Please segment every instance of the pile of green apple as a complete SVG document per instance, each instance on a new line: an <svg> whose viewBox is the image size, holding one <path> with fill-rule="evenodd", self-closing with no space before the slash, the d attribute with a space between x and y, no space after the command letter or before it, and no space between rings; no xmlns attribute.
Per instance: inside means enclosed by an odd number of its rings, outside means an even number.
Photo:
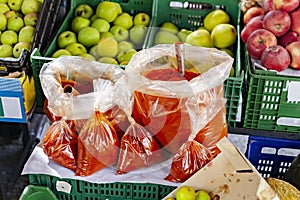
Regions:
<svg viewBox="0 0 300 200"><path fill-rule="evenodd" d="M140 49L142 48L149 24L150 24L150 16L146 13L141 12L132 16L128 13L123 11L121 5L116 2L102 1L94 8L87 3L78 5L74 10L74 16L71 21L69 28L58 35L56 43L58 47L52 55L53 59L63 55L68 56L81 56L104 63L108 63L126 65L134 54Z"/></svg>
<svg viewBox="0 0 300 200"><path fill-rule="evenodd" d="M40 10L42 6L44 0L0 0L0 57L9 57L18 58L21 54L23 49L30 51L34 36L35 32L35 28L37 23Z"/></svg>
<svg viewBox="0 0 300 200"><path fill-rule="evenodd" d="M207 191L202 189L198 190L196 190L192 187L187 185L182 185L184 186L179 186L177 190L175 195L176 197L177 198L173 197L166 198L166 200L210 200L212 199L210 195Z"/></svg>
<svg viewBox="0 0 300 200"><path fill-rule="evenodd" d="M220 9L216 9L211 11L205 16L203 21L203 25L192 31L193 30L182 28L180 29L177 25L169 21L164 22L159 26L153 41L153 45L162 44L172 44L178 42L184 42L191 45L195 46L199 46L211 48L217 48L226 52L231 56L234 57L233 49L237 39L237 31L234 25L230 24L230 18L229 14L225 11Z"/></svg>

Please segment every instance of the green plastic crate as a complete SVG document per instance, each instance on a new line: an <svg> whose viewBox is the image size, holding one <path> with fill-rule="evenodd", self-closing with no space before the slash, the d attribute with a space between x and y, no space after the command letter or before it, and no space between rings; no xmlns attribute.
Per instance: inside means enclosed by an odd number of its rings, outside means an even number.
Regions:
<svg viewBox="0 0 300 200"><path fill-rule="evenodd" d="M61 179L53 176L40 174L29 174L29 183L32 185L45 186L49 187L51 191L55 194L58 199L71 200L135 200L160 200L176 188L173 186L168 186L156 184L144 183L125 183L121 182L111 183L97 184L79 180L71 179ZM57 187L58 181L62 181L67 183L67 184L71 185L71 189L70 193L68 193L61 191L61 187Z"/></svg>
<svg viewBox="0 0 300 200"><path fill-rule="evenodd" d="M255 69L251 62L249 54L246 51L245 56L245 63L247 70L245 78L246 82L247 94L245 109L245 117L243 127L253 129L283 132L291 132L300 133L300 100L294 99L294 101L287 96L299 93L299 86L297 90L292 89L293 85L300 84L300 77L287 76L279 75L273 72ZM283 121L284 118L289 118L293 120L285 122Z"/></svg>
<svg viewBox="0 0 300 200"><path fill-rule="evenodd" d="M56 33L47 49L43 55L38 50L34 50L31 54L31 58L30 58L33 70L33 74L36 82L35 84L37 97L37 106L42 107L44 103L45 97L42 90L39 78L39 73L41 69L43 64L52 61L51 55L58 49L57 40L58 35L64 31L70 29L71 20L74 18L74 11L77 6L81 4L86 3L90 5L94 8L101 2L105 0L88 0L90 1L82 0L70 0L70 3L68 13ZM128 13L134 15L140 12L144 12L152 16L152 10L153 0L109 0L111 1L120 3L123 11ZM146 42L149 34L147 34L145 40Z"/></svg>
<svg viewBox="0 0 300 200"><path fill-rule="evenodd" d="M163 23L169 21L177 25L178 29L184 29L195 30L203 24L204 17L211 11L218 8L225 9L231 18L231 24L235 25L237 32L237 41L234 48L235 56L234 66L235 70L234 77L230 77L224 82L225 92L225 98L227 99L226 110L228 125L233 127L237 126L240 113L239 112L240 103L242 99L242 91L244 72L241 63L241 54L240 25L241 11L239 5L240 1L236 0L227 1L221 0L195 0L191 2L184 0L154 0L152 18L150 27L159 27ZM154 44L154 39L159 28L152 28L150 34L147 45L147 47L152 47Z"/></svg>

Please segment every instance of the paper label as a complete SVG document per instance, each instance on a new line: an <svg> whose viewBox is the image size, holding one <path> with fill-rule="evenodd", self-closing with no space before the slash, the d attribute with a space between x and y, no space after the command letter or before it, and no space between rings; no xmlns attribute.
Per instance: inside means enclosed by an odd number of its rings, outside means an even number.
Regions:
<svg viewBox="0 0 300 200"><path fill-rule="evenodd" d="M288 102L294 101L299 102L300 100L300 89L299 91L300 86L300 82L292 81L290 81L287 86L288 92L287 98Z"/></svg>
<svg viewBox="0 0 300 200"><path fill-rule="evenodd" d="M17 118L22 119L22 111L21 106L20 99L16 97L0 97L0 104L1 109L0 113L0 117L7 118Z"/></svg>
<svg viewBox="0 0 300 200"><path fill-rule="evenodd" d="M56 184L56 190L62 192L64 192L70 194L71 192L71 190L72 186L68 183L64 181L57 181Z"/></svg>

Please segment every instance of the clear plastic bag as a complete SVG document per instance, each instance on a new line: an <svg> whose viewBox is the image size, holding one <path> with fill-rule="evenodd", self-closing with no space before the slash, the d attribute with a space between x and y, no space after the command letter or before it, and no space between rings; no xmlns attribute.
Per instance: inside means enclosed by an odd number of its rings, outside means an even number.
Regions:
<svg viewBox="0 0 300 200"><path fill-rule="evenodd" d="M184 43L183 62L185 66L184 74L178 72L177 58L175 45L158 45L141 51L132 58L125 70L126 84L133 93L133 98L132 115L136 122L145 127L152 133L161 145L174 154L184 142L186 142L192 131L190 124L195 120L200 120L198 130L205 127L219 110L225 105L225 100L223 94L223 83L229 75L230 69L233 63L233 59L224 52L211 48L195 47ZM192 118L187 108L191 106L190 102L196 103L194 112L200 113L196 118ZM189 101L194 98L198 101ZM207 145L210 142L206 141Z"/></svg>
<svg viewBox="0 0 300 200"><path fill-rule="evenodd" d="M68 119L88 119L94 112L94 107L96 100L96 96L94 93L94 81L100 78L102 79L111 81L113 84L124 75L124 70L115 65L102 63L75 56L62 56L52 61L44 64L39 75L43 91L47 100L47 105L46 105L48 117L56 119L64 115ZM106 105L111 107L114 105L108 104Z"/></svg>
<svg viewBox="0 0 300 200"><path fill-rule="evenodd" d="M42 141L42 146L43 150L47 156L53 160L61 165L74 171L76 170L77 147L77 143L78 137L76 133L72 127L74 126L73 123L62 118L61 120L56 121L49 126Z"/></svg>
<svg viewBox="0 0 300 200"><path fill-rule="evenodd" d="M96 101L94 106L95 108L94 114L85 122L79 134L78 139L77 167L75 175L79 176L88 176L95 173L100 170L113 165L117 162L117 158L119 153L119 139L114 127L111 123L104 115L102 110L99 109L102 107L107 107L112 104L112 95L114 86L109 80L98 79L94 81Z"/></svg>
<svg viewBox="0 0 300 200"><path fill-rule="evenodd" d="M146 168L154 164L156 164L167 158L165 151L161 149L159 144L156 139L147 129L139 124L132 118L131 113L131 107L132 97L129 90L124 90L124 80L118 82L117 90L116 94L117 94L119 98L116 98L118 104L125 112L130 123L125 133L121 139L120 150L118 161L117 165L116 174L122 174L126 173L140 169Z"/></svg>

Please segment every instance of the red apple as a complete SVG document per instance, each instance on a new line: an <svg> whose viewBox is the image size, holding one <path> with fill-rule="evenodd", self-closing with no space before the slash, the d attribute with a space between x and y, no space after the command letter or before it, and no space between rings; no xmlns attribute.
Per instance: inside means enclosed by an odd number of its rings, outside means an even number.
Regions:
<svg viewBox="0 0 300 200"><path fill-rule="evenodd" d="M294 11L290 13L291 21L291 30L297 32L300 36L300 19L299 21L300 17L300 7Z"/></svg>
<svg viewBox="0 0 300 200"><path fill-rule="evenodd" d="M300 41L300 37L299 36L296 32L292 31L289 31L282 36L278 38L278 44L284 47L285 47L289 44L295 41Z"/></svg>
<svg viewBox="0 0 300 200"><path fill-rule="evenodd" d="M290 56L288 51L283 47L279 45L276 45L272 46L266 47L262 54L261 58L261 62L262 66L269 70L275 70L279 72L282 71L287 68L290 64Z"/></svg>
<svg viewBox="0 0 300 200"><path fill-rule="evenodd" d="M273 3L275 7L275 9L280 10L282 10L288 12L288 13L296 9L299 5L299 0L273 0Z"/></svg>
<svg viewBox="0 0 300 200"><path fill-rule="evenodd" d="M264 15L260 15L260 16L253 17L246 25L242 30L241 33L241 38L244 43L246 43L247 40L250 34L254 31L258 29L262 28L262 26Z"/></svg>
<svg viewBox="0 0 300 200"><path fill-rule="evenodd" d="M275 10L275 7L273 3L273 0L264 0L263 3L263 8L265 12L266 13L272 10Z"/></svg>
<svg viewBox="0 0 300 200"><path fill-rule="evenodd" d="M286 11L276 10L271 10L273 11L269 11L265 16L263 20L263 28L264 28L272 32L275 36L279 37L283 35L290 29L291 25L291 19L289 15Z"/></svg>
<svg viewBox="0 0 300 200"><path fill-rule="evenodd" d="M295 69L299 69L300 71L300 41L297 41L290 43L286 48L289 53L291 57L291 61L290 66L291 67Z"/></svg>
<svg viewBox="0 0 300 200"><path fill-rule="evenodd" d="M264 15L265 12L263 8L259 7L254 6L256 7L251 7L244 13L243 20L244 24L247 24L250 20L251 19L256 16L263 15Z"/></svg>
<svg viewBox="0 0 300 200"><path fill-rule="evenodd" d="M266 47L271 46L277 45L277 39L275 35L271 32L265 29L258 29L251 33L247 40L246 47L247 50L250 56L255 59L260 59L263 52Z"/></svg>

